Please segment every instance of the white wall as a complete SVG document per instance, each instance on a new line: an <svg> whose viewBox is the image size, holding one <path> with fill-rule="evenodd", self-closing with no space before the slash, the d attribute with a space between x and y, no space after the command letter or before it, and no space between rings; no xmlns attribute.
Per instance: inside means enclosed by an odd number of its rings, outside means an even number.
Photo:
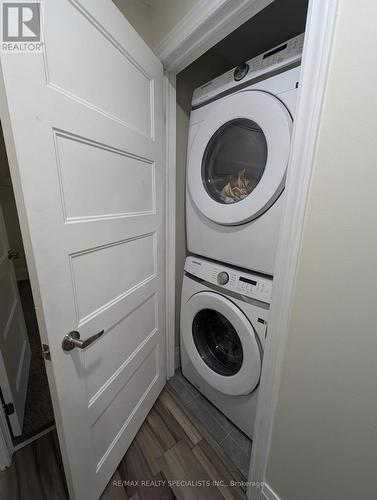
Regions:
<svg viewBox="0 0 377 500"><path fill-rule="evenodd" d="M117 6L148 45L152 48L158 44L192 8L196 4L198 0L113 0L114 4Z"/></svg>
<svg viewBox="0 0 377 500"><path fill-rule="evenodd" d="M155 46L165 37L186 14L194 7L198 0L153 0L151 5L152 7L153 29L153 42Z"/></svg>
<svg viewBox="0 0 377 500"><path fill-rule="evenodd" d="M151 2L143 0L113 0L114 3L127 19L130 23L149 46L153 48L153 38L151 17L152 15Z"/></svg>
<svg viewBox="0 0 377 500"><path fill-rule="evenodd" d="M296 282L278 404L274 426L266 480L282 500L338 500L371 499L377 497L377 218L377 39L376 35L377 1L367 1L339 0L339 11L322 115Z"/></svg>

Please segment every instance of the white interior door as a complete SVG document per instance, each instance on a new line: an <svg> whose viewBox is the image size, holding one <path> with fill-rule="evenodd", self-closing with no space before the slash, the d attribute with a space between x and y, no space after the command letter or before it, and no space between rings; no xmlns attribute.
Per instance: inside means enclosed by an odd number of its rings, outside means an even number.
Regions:
<svg viewBox="0 0 377 500"><path fill-rule="evenodd" d="M0 386L5 404L13 404L14 410L8 417L11 428L14 436L20 435L22 431L31 355L31 351L18 290L17 283L12 261L8 257L9 245L2 210L0 204Z"/></svg>
<svg viewBox="0 0 377 500"><path fill-rule="evenodd" d="M11 172L24 231L25 244L42 338L50 347L51 361L46 361L59 437L71 498L82 500L98 498L165 383L164 268L164 190L162 88L163 73L161 64L110 0L50 0L44 3L44 50L42 54L2 53L2 70L7 109L2 109L7 148L11 158ZM79 332L83 341L104 330L104 334L84 349L62 350L62 338L71 330Z"/></svg>

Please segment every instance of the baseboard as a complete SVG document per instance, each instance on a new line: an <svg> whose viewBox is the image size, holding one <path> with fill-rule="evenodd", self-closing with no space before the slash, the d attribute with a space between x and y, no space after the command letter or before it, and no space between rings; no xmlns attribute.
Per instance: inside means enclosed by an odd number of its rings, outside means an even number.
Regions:
<svg viewBox="0 0 377 500"><path fill-rule="evenodd" d="M56 427L55 423L47 428L22 442L14 446L14 451L17 451L26 446L45 435L46 434L52 431L56 428Z"/></svg>
<svg viewBox="0 0 377 500"><path fill-rule="evenodd" d="M280 498L265 482L262 488L262 499L265 500L280 500Z"/></svg>

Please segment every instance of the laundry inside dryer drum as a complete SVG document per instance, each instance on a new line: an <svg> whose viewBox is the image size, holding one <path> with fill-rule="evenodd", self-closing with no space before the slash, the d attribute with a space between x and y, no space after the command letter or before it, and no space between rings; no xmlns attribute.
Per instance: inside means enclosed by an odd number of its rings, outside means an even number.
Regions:
<svg viewBox="0 0 377 500"><path fill-rule="evenodd" d="M210 140L204 152L202 163L202 178L205 189L212 199L223 204L231 204L239 202L252 193L263 175L267 160L267 144L265 136L258 124L248 119L243 118L229 121L217 130Z"/></svg>
<svg viewBox="0 0 377 500"><path fill-rule="evenodd" d="M231 376L236 374L241 369L243 362L243 348L239 337L236 331L230 322L219 312L211 309L203 309L197 313L193 320L192 327L193 338L196 348L204 362L214 371L219 374L225 376Z"/></svg>

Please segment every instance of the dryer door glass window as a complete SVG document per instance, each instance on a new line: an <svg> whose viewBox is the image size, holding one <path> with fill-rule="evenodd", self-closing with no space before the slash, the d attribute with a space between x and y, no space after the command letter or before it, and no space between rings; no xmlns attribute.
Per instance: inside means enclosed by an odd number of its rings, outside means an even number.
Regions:
<svg viewBox="0 0 377 500"><path fill-rule="evenodd" d="M243 363L243 351L240 339L235 329L229 321L220 312L210 309L205 309L198 312L194 318L192 326L193 337L196 348L204 362L214 371L219 374L225 376L230 376L234 375L240 370Z"/></svg>
<svg viewBox="0 0 377 500"><path fill-rule="evenodd" d="M207 193L216 201L223 204L235 204L250 195L258 184L263 175L267 160L267 141L261 128L253 121L245 118L241 118L230 121L217 130L208 143L202 159L202 180Z"/></svg>

